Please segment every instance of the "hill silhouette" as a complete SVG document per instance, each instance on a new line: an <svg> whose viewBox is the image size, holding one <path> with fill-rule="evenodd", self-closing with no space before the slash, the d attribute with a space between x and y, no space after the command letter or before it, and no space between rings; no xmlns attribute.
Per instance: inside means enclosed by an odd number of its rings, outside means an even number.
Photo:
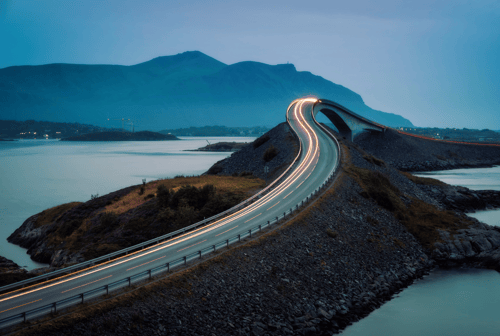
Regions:
<svg viewBox="0 0 500 336"><path fill-rule="evenodd" d="M273 126L283 121L287 106L294 99L308 95L313 95L333 100L370 119L389 126L412 126L411 122L401 116L374 110L365 105L360 95L348 89L309 72L297 71L292 64L271 65L250 61L227 65L198 51L192 51L170 56L159 57L133 66L104 65L52 64L36 66L16 66L0 69L0 97L3 119L24 120L29 119L87 123L109 127L118 126L105 121L109 119L129 118L141 129L169 129L193 126L220 125L235 127L260 125Z"/></svg>

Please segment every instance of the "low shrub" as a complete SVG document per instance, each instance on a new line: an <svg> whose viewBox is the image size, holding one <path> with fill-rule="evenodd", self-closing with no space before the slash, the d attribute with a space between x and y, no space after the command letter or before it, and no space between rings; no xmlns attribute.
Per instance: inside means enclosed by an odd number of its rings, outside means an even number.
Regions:
<svg viewBox="0 0 500 336"><path fill-rule="evenodd" d="M328 228L326 231L328 236L332 238L336 238L338 236L338 232L336 231L331 230L333 229Z"/></svg>
<svg viewBox="0 0 500 336"><path fill-rule="evenodd" d="M169 206L171 202L172 197L172 193L171 190L160 184L157 188L157 195L158 203L157 203L160 208L164 208Z"/></svg>
<svg viewBox="0 0 500 336"><path fill-rule="evenodd" d="M263 158L264 161L267 162L271 161L273 158L277 156L278 152L278 151L275 147L271 145L264 153Z"/></svg>

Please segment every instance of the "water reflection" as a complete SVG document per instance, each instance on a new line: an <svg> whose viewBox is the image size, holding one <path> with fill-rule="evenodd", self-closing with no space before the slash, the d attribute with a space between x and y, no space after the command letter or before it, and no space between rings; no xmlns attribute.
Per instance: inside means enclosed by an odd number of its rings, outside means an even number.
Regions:
<svg viewBox="0 0 500 336"><path fill-rule="evenodd" d="M462 269L436 269L431 274L416 282L378 309L362 320L349 327L341 334L350 336L359 335L403 335L408 336L415 335L500 335L500 322L498 311L500 304L500 274L492 270Z"/></svg>

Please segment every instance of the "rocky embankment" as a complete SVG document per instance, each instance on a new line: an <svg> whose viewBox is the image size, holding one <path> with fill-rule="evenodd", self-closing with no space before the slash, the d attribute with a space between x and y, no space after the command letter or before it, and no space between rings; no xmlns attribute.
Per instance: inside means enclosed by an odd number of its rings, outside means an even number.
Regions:
<svg viewBox="0 0 500 336"><path fill-rule="evenodd" d="M216 163L208 170L206 174L213 175L229 175L252 174L267 181L272 181L284 171L293 160L297 154L299 149L298 141L287 123L281 123L260 137L250 144L244 146L238 151L234 153L229 157ZM268 160L265 156L266 152L271 150L275 148L276 154L272 159ZM267 166L268 172L266 172L265 166Z"/></svg>
<svg viewBox="0 0 500 336"><path fill-rule="evenodd" d="M448 143L441 141L429 140L410 136L399 133L391 129L387 129L385 133L364 133L357 137L355 141L358 145L378 158L397 169L404 171L427 171L477 167L486 167L496 165L500 165L500 146L489 146Z"/></svg>
<svg viewBox="0 0 500 336"><path fill-rule="evenodd" d="M349 142L344 148L344 165L335 185L314 204L279 229L206 262L170 277L136 294L124 295L108 306L104 303L59 322L55 328L50 326L36 331L60 335L70 333L78 335L103 333L109 335L264 335L325 335L337 332L377 308L395 293L425 273L432 265L421 244L397 219L386 204L382 206L374 199L364 193L366 186L359 174L376 177L387 176L402 193L402 199L417 195L423 200L438 206L438 202L432 199L413 182L389 166L373 164L368 156Z"/></svg>
<svg viewBox="0 0 500 336"><path fill-rule="evenodd" d="M13 261L2 256L0 256L0 275L1 273L14 272L22 272L22 268L14 262Z"/></svg>
<svg viewBox="0 0 500 336"><path fill-rule="evenodd" d="M0 256L0 287L8 284L26 279L31 277L32 275L28 273L25 269L21 267L13 261L2 256Z"/></svg>
<svg viewBox="0 0 500 336"><path fill-rule="evenodd" d="M429 270L437 262L443 265L457 265L461 255L465 255L473 266L498 267L500 259L496 257L500 237L497 229L468 218L460 210L458 204L468 199L467 191L447 186L434 180L417 178L399 171L355 144L344 140L342 144L342 166L334 183L320 198L282 226L238 247L232 247L207 261L191 267L141 289L101 303L81 309L54 322L28 329L24 334L84 335L330 335L365 316ZM271 144L280 151L290 147L286 126L275 130L277 134L256 147L250 145L210 169L212 173L233 175L251 172L262 175L262 157L267 149L258 149L272 139L282 139ZM252 157L248 159L241 155L245 149ZM261 160L253 167L251 160ZM287 162L283 158L276 168ZM294 153L290 150L288 157L293 159Z"/></svg>

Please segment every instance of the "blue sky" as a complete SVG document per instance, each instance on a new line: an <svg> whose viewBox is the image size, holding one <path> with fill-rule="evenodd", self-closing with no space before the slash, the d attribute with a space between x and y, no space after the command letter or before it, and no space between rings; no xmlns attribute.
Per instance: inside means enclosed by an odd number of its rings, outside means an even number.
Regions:
<svg viewBox="0 0 500 336"><path fill-rule="evenodd" d="M159 56L175 54L189 50L199 50L227 64L250 60L273 64L291 62L300 71L308 71L358 92L370 107L404 116L418 126L456 127L500 129L500 0L398 1L394 0L316 1L279 0L225 1L209 0L156 1L98 0L73 1L63 0L26 1L0 0L0 68L16 65L32 65L52 63L115 64L132 65Z"/></svg>

